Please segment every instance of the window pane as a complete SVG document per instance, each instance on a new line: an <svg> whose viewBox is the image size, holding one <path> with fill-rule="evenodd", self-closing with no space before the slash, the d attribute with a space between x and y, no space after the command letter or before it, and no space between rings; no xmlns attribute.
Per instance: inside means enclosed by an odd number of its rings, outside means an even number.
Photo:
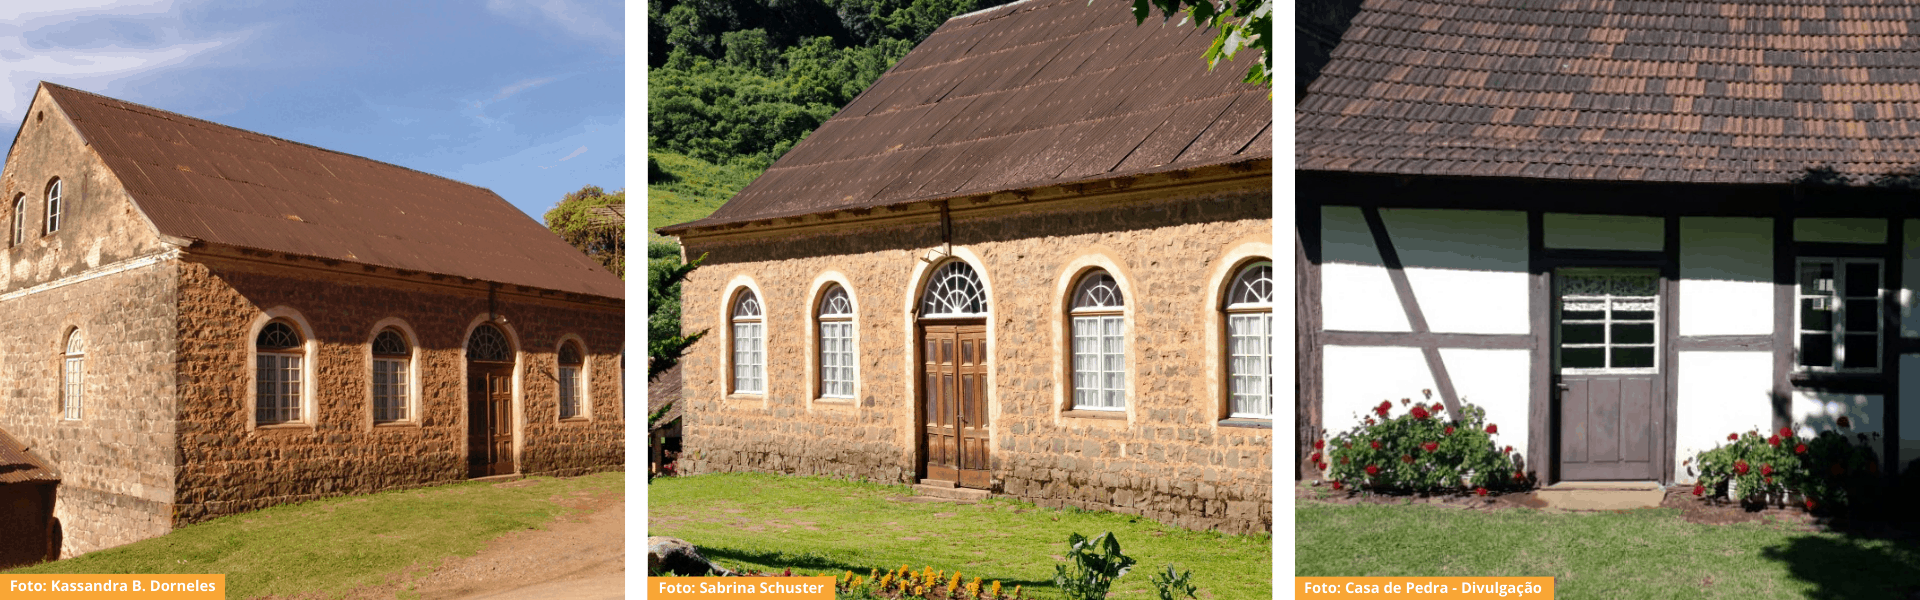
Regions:
<svg viewBox="0 0 1920 600"><path fill-rule="evenodd" d="M1649 368L1654 366L1654 348L1647 346L1637 347L1616 347L1612 349L1612 368Z"/></svg>
<svg viewBox="0 0 1920 600"><path fill-rule="evenodd" d="M1592 320L1596 321L1605 319L1606 314L1604 310L1563 310L1561 314L1562 319L1571 321L1588 320Z"/></svg>
<svg viewBox="0 0 1920 600"><path fill-rule="evenodd" d="M1599 344L1605 342L1604 324L1562 324L1562 344Z"/></svg>
<svg viewBox="0 0 1920 600"><path fill-rule="evenodd" d="M1879 264L1870 262L1848 263L1845 269L1845 295L1849 297L1872 297L1877 295L1880 287L1879 276Z"/></svg>
<svg viewBox="0 0 1920 600"><path fill-rule="evenodd" d="M1563 348L1561 352L1562 358L1562 367L1571 369L1590 368L1606 368L1604 348L1590 347L1587 348Z"/></svg>
<svg viewBox="0 0 1920 600"><path fill-rule="evenodd" d="M1612 344L1652 344L1654 340L1654 325L1650 323L1618 323L1611 325L1613 337Z"/></svg>
<svg viewBox="0 0 1920 600"><path fill-rule="evenodd" d="M1801 329L1815 331L1831 331L1834 325L1833 314L1833 301L1829 298L1804 298L1800 300L1801 306Z"/></svg>
<svg viewBox="0 0 1920 600"><path fill-rule="evenodd" d="M1862 335L1846 334L1843 367L1851 369L1860 368L1875 368L1879 366L1879 351L1877 347L1878 335Z"/></svg>
<svg viewBox="0 0 1920 600"><path fill-rule="evenodd" d="M1803 333L1800 337L1799 364L1804 366L1817 367L1828 367L1833 366L1834 352L1832 336L1824 333L1808 334Z"/></svg>
<svg viewBox="0 0 1920 600"><path fill-rule="evenodd" d="M1615 310L1613 318L1617 321L1652 321L1655 317L1654 311L1650 310Z"/></svg>
<svg viewBox="0 0 1920 600"><path fill-rule="evenodd" d="M1870 333L1879 331L1878 299L1866 299L1864 300L1846 300L1844 317L1848 332Z"/></svg>
<svg viewBox="0 0 1920 600"><path fill-rule="evenodd" d="M1830 295L1834 290L1834 265L1830 263L1807 262L1801 265L1800 280L1800 294L1806 296Z"/></svg>

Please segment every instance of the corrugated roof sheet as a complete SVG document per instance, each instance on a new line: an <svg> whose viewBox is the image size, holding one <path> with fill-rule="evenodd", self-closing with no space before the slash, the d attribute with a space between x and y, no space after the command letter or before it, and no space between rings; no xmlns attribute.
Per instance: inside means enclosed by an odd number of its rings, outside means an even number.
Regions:
<svg viewBox="0 0 1920 600"><path fill-rule="evenodd" d="M684 403L681 397L683 378L680 364L676 364L667 370L662 372L648 382L648 411L649 415L672 402L672 407L658 420L650 425L650 429L658 429L681 417Z"/></svg>
<svg viewBox="0 0 1920 600"><path fill-rule="evenodd" d="M1808 167L1830 166L1847 175L1876 176L1920 165L1920 5L1894 0L1824 0L1653 2L1602 0L1368 0L1296 112L1297 165L1299 169L1409 174L1692 182L1782 183L1798 178Z"/></svg>
<svg viewBox="0 0 1920 600"><path fill-rule="evenodd" d="M490 190L401 167L289 141L44 82L44 86L162 234L228 245L613 298L623 298L623 282Z"/></svg>
<svg viewBox="0 0 1920 600"><path fill-rule="evenodd" d="M60 482L60 476L51 464L40 458L4 430L0 430L0 485L28 482Z"/></svg>
<svg viewBox="0 0 1920 600"><path fill-rule="evenodd" d="M1241 82L1253 52L1209 72L1202 57L1214 34L1177 22L1135 24L1128 2L1109 0L1032 0L951 18L870 87L708 218L661 229L667 231L987 193L1272 158L1270 89Z"/></svg>

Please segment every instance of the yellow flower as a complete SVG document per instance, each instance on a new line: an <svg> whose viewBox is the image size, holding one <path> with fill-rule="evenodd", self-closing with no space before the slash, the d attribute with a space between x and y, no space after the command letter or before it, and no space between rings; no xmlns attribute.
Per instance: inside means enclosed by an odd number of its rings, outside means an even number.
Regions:
<svg viewBox="0 0 1920 600"><path fill-rule="evenodd" d="M991 590L991 597L998 599L1001 595L1002 583L996 580L992 583Z"/></svg>

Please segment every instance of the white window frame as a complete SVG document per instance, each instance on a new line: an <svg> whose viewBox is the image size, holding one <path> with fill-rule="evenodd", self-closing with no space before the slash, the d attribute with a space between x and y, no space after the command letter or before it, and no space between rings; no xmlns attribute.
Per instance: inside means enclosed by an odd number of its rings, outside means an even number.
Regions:
<svg viewBox="0 0 1920 600"><path fill-rule="evenodd" d="M1103 269L1095 269L1082 274L1070 298L1069 367L1072 410L1103 411L1126 411L1128 394L1126 305L1117 280ZM1086 302L1083 297L1089 288L1100 285L1101 278L1110 283L1111 298Z"/></svg>
<svg viewBox="0 0 1920 600"><path fill-rule="evenodd" d="M851 295L840 285L836 283L828 286L817 309L818 357L818 371L816 375L821 398L849 400L855 398L855 383L857 379L857 351L854 339L854 312Z"/></svg>
<svg viewBox="0 0 1920 600"><path fill-rule="evenodd" d="M1251 262L1235 270L1227 294L1228 302L1224 307L1226 349L1224 347L1228 418L1271 419L1273 406L1272 386L1273 344L1272 262L1263 260ZM1250 290L1253 295L1251 301L1235 302L1237 286L1250 285L1241 281L1262 266L1267 268L1265 297L1259 296L1261 290ZM1259 325L1262 331L1249 335L1236 335L1235 320ZM1266 412L1241 410L1243 397L1257 404L1264 401ZM1255 389L1265 388L1265 395L1236 393L1242 383ZM1240 352L1249 341L1261 346L1252 353Z"/></svg>
<svg viewBox="0 0 1920 600"><path fill-rule="evenodd" d="M45 228L44 233L49 234L55 233L60 229L63 212L62 198L63 194L63 180L56 178L50 185L47 192Z"/></svg>
<svg viewBox="0 0 1920 600"><path fill-rule="evenodd" d="M255 371L255 422L261 425L275 425L303 423L309 415L303 411L305 400L303 392L307 382L305 354L300 347L278 350L260 349L256 338L253 342L256 350ZM298 328L283 321L269 322L269 326L278 323L294 329L298 334ZM300 345L304 347L306 340L302 338Z"/></svg>
<svg viewBox="0 0 1920 600"><path fill-rule="evenodd" d="M247 402L244 407L249 428L312 427L317 421L316 403L317 387L313 376L317 343L312 334L312 328L298 312L286 306L276 306L257 315L244 340L248 353L245 397ZM297 359L288 364L285 360L272 368L287 369L292 367L300 379L296 388L299 419L263 423L259 418L263 399L259 393L261 385L260 374L264 357ZM287 322L301 338L302 343L299 348L280 351L271 350L266 352L259 351L258 336L273 321Z"/></svg>
<svg viewBox="0 0 1920 600"><path fill-rule="evenodd" d="M83 415L85 364L85 339L78 328L69 331L66 341L62 372L62 391L61 400L63 419L68 420L80 420Z"/></svg>
<svg viewBox="0 0 1920 600"><path fill-rule="evenodd" d="M1661 371L1664 349L1663 339L1664 333L1661 316L1665 300L1659 291L1661 277L1655 270L1644 268L1578 268L1557 269L1553 302L1554 352L1558 363L1564 364L1564 359L1558 355L1569 345L1562 341L1560 328L1569 323L1577 324L1600 325L1604 334L1600 344L1574 344L1575 347L1601 347L1606 364L1611 365L1613 360L1612 350L1617 347L1651 347L1653 363L1649 367L1559 368L1558 373L1572 375L1633 375L1656 374ZM1570 295L1564 293L1565 278L1560 274L1601 276L1614 275L1645 276L1654 272L1655 288L1653 296L1624 296L1608 293L1597 295ZM1648 322L1637 320L1621 321L1614 319L1615 301L1633 301L1651 297L1653 318L1650 322L1653 328L1651 344L1626 344L1616 345L1613 341L1613 326L1618 323L1637 324ZM1600 320L1567 320L1563 315L1565 304L1570 299L1575 301L1602 302L1604 314Z"/></svg>
<svg viewBox="0 0 1920 600"><path fill-rule="evenodd" d="M556 366L558 418L562 420L585 420L589 412L586 397L586 366L588 359L584 344L570 337L563 340L555 352ZM570 345L579 353L580 362L576 364L560 363L560 352Z"/></svg>
<svg viewBox="0 0 1920 600"><path fill-rule="evenodd" d="M372 404L372 419L375 424L410 423L417 422L416 391L418 375L415 360L418 350L410 331L401 327L390 325L376 326L374 337L369 343L369 353L372 367L370 380ZM389 331L396 332L406 350L406 355L376 353L373 348L380 336ZM383 405L398 411L398 417L390 414L383 418L382 411ZM388 381L382 381L383 375L387 375Z"/></svg>
<svg viewBox="0 0 1920 600"><path fill-rule="evenodd" d="M15 197L12 208L13 228L10 238L12 247L24 244L25 238L24 222L25 218L25 196L22 192Z"/></svg>
<svg viewBox="0 0 1920 600"><path fill-rule="evenodd" d="M1884 259L1864 257L1816 257L1797 257L1794 274L1795 301L1792 308L1794 316L1794 370L1802 372L1829 373L1880 373L1884 368L1884 351L1888 333L1885 326L1886 316L1886 271ZM1876 367L1809 366L1802 363L1802 335L1828 333L1832 344L1832 361L1834 365L1845 365L1846 307L1849 300L1872 300L1875 308L1875 340L1873 357ZM1874 296L1845 296L1846 284L1846 266L1850 264L1873 264L1877 270L1878 285ZM1832 331L1824 332L1806 330L1802 307L1805 300L1825 298L1834 300ZM1807 266L1831 262L1834 266L1832 295L1805 295L1800 278Z"/></svg>
<svg viewBox="0 0 1920 600"><path fill-rule="evenodd" d="M732 393L739 394L764 395L766 389L765 354L765 309L758 296L751 288L737 291L729 309L729 324L732 334L729 340L732 357L731 365L733 371L730 378Z"/></svg>

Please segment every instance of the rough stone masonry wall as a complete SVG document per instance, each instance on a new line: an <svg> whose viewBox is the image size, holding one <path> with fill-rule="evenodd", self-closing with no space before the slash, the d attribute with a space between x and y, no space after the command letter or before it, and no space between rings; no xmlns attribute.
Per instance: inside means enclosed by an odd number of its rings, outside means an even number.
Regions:
<svg viewBox="0 0 1920 600"><path fill-rule="evenodd" d="M184 261L181 268L180 329L181 464L175 522L182 524L283 503L467 479L467 416L464 351L469 324L489 311L486 292L274 264L207 258ZM623 309L616 300L589 304L500 294L496 305L520 351L520 454L516 466L522 474L571 475L623 468L623 407L620 395ZM248 329L260 312L276 306L291 306L311 325L317 341L317 419L311 427L248 429ZM403 319L417 335L422 413L417 425L374 425L371 420L369 345L376 323L387 318ZM587 354L591 419L559 421L556 390L556 348L565 334L580 335Z"/></svg>
<svg viewBox="0 0 1920 600"><path fill-rule="evenodd" d="M170 261L0 300L0 426L54 464L62 477L54 510L63 533L62 556L71 556L166 534L172 526L168 507L173 500L176 459L172 369L175 271ZM86 339L80 419L67 420L60 407L65 334L76 327Z"/></svg>
<svg viewBox="0 0 1920 600"><path fill-rule="evenodd" d="M1207 308L1208 275L1231 246L1271 240L1270 195L1263 191L1104 207L1026 213L954 222L953 244L980 256L993 297L992 475L998 492L1049 506L1068 505L1135 514L1191 528L1242 532L1271 530L1271 428L1223 426L1210 392L1206 321L1220 314ZM688 331L710 330L683 363L687 472L752 471L822 475L909 484L917 477L913 399L905 378L914 375L905 315L911 277L919 258L941 245L936 223L743 242L688 242L688 256L709 255L683 286L683 323ZM1060 278L1071 261L1096 250L1115 257L1132 284L1135 362L1129 376L1135 413L1131 421L1057 416L1061 397L1056 354ZM856 305L858 402L842 404L813 399L808 387L809 288L826 271L843 272ZM765 396L725 396L725 286L743 275L758 285L766 315L768 380Z"/></svg>

